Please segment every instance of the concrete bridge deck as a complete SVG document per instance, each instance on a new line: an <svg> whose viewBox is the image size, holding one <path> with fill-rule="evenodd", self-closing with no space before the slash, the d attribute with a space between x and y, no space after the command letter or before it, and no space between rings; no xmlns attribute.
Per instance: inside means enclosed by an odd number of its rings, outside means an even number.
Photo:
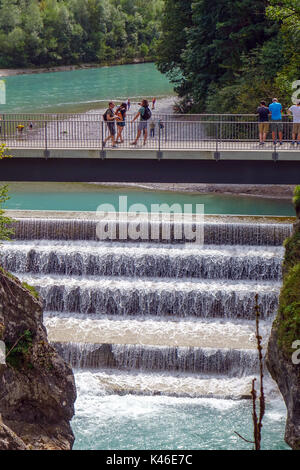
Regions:
<svg viewBox="0 0 300 470"><path fill-rule="evenodd" d="M0 180L5 181L110 182L141 182L247 184L300 184L300 145L291 145L292 126L290 122L284 122L284 145L274 145L269 139L264 146L259 146L257 122L222 122L166 121L161 131L157 122L155 137L148 136L147 143L143 145L143 135L137 146L130 145L136 135L138 123L126 122L124 137L125 142L112 149L110 143L104 147L103 141L108 135L107 125L97 119L86 121L86 116L74 119L70 117L63 120L41 121L34 122L33 130L29 130L24 119L24 131L15 133L17 120L3 122L0 140L8 146L8 151L14 158L1 160L0 169Z"/></svg>
<svg viewBox="0 0 300 470"><path fill-rule="evenodd" d="M224 141L216 143L215 141L203 141L195 142L179 141L161 142L158 147L155 142L150 140L144 145L140 142L135 146L131 146L128 142L123 144L119 144L117 148L113 148L109 145L103 147L101 142L89 142L89 145L80 141L73 140L65 144L57 141L48 142L47 148L43 145L37 142L22 142L8 141L7 144L8 149L7 153L18 158L78 158L83 159L88 158L101 159L174 159L185 160L189 159L212 160L218 159L233 160L268 160L272 159L281 160L300 160L300 145L293 145L289 142L284 142L282 146L276 145L275 147L272 142L268 142L262 147L257 142L249 141Z"/></svg>
<svg viewBox="0 0 300 470"><path fill-rule="evenodd" d="M149 182L172 183L201 183L224 184L300 184L300 159L294 160L283 160L273 161L271 156L267 159L225 159L215 160L211 157L204 159L179 158L175 159L165 158L160 159L156 158L149 159L139 158L44 158L15 158L5 159L0 162L0 181L33 181L66 182L130 182L145 183Z"/></svg>

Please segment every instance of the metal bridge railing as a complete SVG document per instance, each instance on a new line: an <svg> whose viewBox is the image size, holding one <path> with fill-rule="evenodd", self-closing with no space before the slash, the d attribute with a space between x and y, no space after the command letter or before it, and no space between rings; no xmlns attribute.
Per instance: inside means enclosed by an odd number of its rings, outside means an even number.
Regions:
<svg viewBox="0 0 300 470"><path fill-rule="evenodd" d="M160 151L167 150L212 150L217 152L221 150L246 150L271 149L298 150L300 159L300 145L292 145L292 131L293 123L287 120L283 120L283 145L279 145L278 136L276 145L273 144L270 125L265 146L259 146L259 135L258 122L253 120L224 120L224 114L220 120L214 120L210 114L210 120L204 120L202 114L199 120L192 120L190 114L188 121L180 115L155 115L148 123L148 135L146 145L143 145L143 132L137 146L141 148ZM102 115L76 114L78 115L43 115L43 120L39 114L35 120L31 115L13 115L14 119L8 119L8 115L3 115L0 124L0 143L5 143L8 148L37 148L46 150L51 149L104 149L104 141L109 135L109 129L106 122L102 121ZM122 134L123 143L117 145L119 149L132 149L137 147L131 144L135 139L138 131L139 121L131 122L132 116L128 114ZM111 148L111 141L108 141L105 148ZM119 127L116 123L115 128L117 133Z"/></svg>

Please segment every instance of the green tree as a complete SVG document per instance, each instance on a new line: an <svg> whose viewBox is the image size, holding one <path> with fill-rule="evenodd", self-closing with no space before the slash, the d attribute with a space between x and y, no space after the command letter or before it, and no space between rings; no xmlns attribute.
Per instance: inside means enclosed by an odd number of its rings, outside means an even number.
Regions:
<svg viewBox="0 0 300 470"><path fill-rule="evenodd" d="M155 46L160 34L160 17L165 0L0 0L0 66L22 66L68 64L82 62L101 62L110 63L116 60L121 62L127 59L139 58L148 49L147 56L155 54Z"/></svg>
<svg viewBox="0 0 300 470"><path fill-rule="evenodd" d="M240 74L240 70L243 64L242 59L244 54L248 53L253 49L263 45L265 41L277 34L278 28L276 24L265 17L265 8L268 0L223 0L213 3L208 0L195 0L192 5L192 18L193 24L187 34L187 42L185 52L181 55L185 63L184 71L186 79L190 84L194 101L204 108L207 93L212 82L220 87L233 83Z"/></svg>
<svg viewBox="0 0 300 470"><path fill-rule="evenodd" d="M270 4L267 9L267 16L278 23L281 28L281 32L283 47L283 54L285 59L285 63L282 68L277 74L275 80L277 85L285 99L290 98L292 93L292 83L300 78L300 5L299 0L270 0Z"/></svg>
<svg viewBox="0 0 300 470"><path fill-rule="evenodd" d="M185 61L182 56L187 46L188 30L192 25L192 0L165 0L164 8L161 23L162 33L157 45L157 64L158 68L161 72L166 74L175 85L177 91L183 95L186 90L185 87L186 83L184 79Z"/></svg>

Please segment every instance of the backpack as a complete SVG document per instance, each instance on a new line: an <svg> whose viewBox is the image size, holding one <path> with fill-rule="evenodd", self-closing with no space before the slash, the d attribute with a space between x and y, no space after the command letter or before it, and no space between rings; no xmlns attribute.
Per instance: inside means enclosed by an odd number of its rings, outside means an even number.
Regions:
<svg viewBox="0 0 300 470"><path fill-rule="evenodd" d="M142 118L143 121L146 121L150 119L152 115L150 108L148 107L149 106L145 107L145 110L143 115Z"/></svg>
<svg viewBox="0 0 300 470"><path fill-rule="evenodd" d="M108 111L107 109L103 115L103 119L106 123L107 121L107 111Z"/></svg>

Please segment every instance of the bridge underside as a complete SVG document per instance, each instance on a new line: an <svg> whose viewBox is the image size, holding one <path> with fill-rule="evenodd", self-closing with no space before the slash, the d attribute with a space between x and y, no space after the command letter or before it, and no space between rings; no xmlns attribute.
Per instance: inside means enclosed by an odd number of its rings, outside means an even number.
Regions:
<svg viewBox="0 0 300 470"><path fill-rule="evenodd" d="M81 158L15 158L2 160L0 164L0 181L36 181L59 182L133 182L188 183L243 184L300 184L300 160L279 161L267 160L233 160L173 159L160 160L120 158L109 159Z"/></svg>

